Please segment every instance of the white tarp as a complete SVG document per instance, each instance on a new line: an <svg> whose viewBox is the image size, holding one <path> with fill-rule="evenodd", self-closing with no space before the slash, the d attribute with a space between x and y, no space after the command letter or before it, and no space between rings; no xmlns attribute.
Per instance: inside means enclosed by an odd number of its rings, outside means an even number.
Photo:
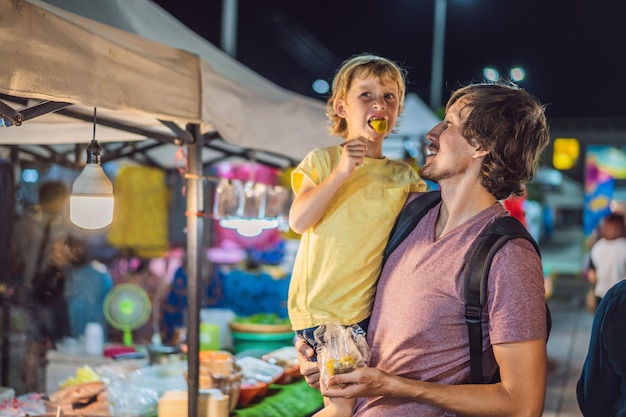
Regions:
<svg viewBox="0 0 626 417"><path fill-rule="evenodd" d="M168 132L156 119L175 122L184 128L186 123L200 123L202 133L217 131L224 140L240 147L270 151L296 159L302 158L311 148L337 143L328 133L323 103L279 87L250 70L197 35L153 3L147 0L53 1L61 7L105 21L106 25L37 0L0 0L0 93L23 98L75 103L72 107L88 114L97 106L98 114L160 131ZM41 116L18 127L0 128L0 144L47 143L87 143L91 137L91 125L74 120L60 121L58 117L52 130L48 124L49 116ZM137 140L142 138L130 133L112 133L98 127L97 140L102 141ZM67 123L67 131L57 124Z"/></svg>
<svg viewBox="0 0 626 417"><path fill-rule="evenodd" d="M389 157L395 159L403 159L408 145L420 152L422 143L425 139L425 134L441 121L416 93L407 93L404 105L404 111L398 121L396 127L397 133L391 135L385 139L383 152Z"/></svg>

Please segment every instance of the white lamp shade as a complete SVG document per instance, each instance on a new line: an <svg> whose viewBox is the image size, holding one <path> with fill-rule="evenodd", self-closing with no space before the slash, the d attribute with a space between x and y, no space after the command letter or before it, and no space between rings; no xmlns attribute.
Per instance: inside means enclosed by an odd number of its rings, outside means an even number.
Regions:
<svg viewBox="0 0 626 417"><path fill-rule="evenodd" d="M112 184L104 172L100 164L95 163L91 163L86 165L81 173L75 181L72 188L72 194L70 197L70 220L78 226L87 229L98 229L106 226L112 222L114 201L113 196L113 188Z"/></svg>
<svg viewBox="0 0 626 417"><path fill-rule="evenodd" d="M70 198L70 220L79 227L86 229L99 229L108 225L112 222L113 216L114 200L113 196L78 196L72 195Z"/></svg>
<svg viewBox="0 0 626 417"><path fill-rule="evenodd" d="M278 227L278 221L276 220L253 218L226 218L220 220L220 225L226 228L235 229L241 236L248 237L255 237L262 233L264 230Z"/></svg>

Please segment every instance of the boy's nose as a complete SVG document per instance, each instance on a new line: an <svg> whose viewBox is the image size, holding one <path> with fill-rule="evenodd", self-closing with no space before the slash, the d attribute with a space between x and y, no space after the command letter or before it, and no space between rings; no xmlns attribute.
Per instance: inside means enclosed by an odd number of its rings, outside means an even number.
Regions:
<svg viewBox="0 0 626 417"><path fill-rule="evenodd" d="M379 109L387 107L383 99L378 99L374 101L373 105L374 107Z"/></svg>

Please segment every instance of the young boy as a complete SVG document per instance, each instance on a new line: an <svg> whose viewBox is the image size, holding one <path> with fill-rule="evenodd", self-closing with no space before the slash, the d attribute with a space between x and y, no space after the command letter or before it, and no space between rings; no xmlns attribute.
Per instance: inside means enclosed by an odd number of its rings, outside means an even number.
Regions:
<svg viewBox="0 0 626 417"><path fill-rule="evenodd" d="M292 173L292 185L295 196L290 212L289 219L291 228L302 236L291 278L288 304L290 320L296 333L314 348L313 332L318 326L330 321L336 321L345 326L358 324L366 331L381 265L383 252L393 225L410 192L424 191L426 186L414 169L405 163L389 160L382 153L382 141L391 133L402 110L405 94L405 71L392 61L375 55L364 54L351 57L342 64L334 78L332 94L327 103L327 112L331 125L331 133L344 139L343 144L311 151ZM352 415L353 400L335 399L319 415Z"/></svg>

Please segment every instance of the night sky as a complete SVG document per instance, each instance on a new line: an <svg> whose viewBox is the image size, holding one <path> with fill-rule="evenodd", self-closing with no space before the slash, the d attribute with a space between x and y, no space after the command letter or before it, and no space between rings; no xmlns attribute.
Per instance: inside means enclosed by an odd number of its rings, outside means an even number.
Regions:
<svg viewBox="0 0 626 417"><path fill-rule="evenodd" d="M451 91L462 84L483 79L482 68L490 65L504 73L517 64L525 69L527 76L520 84L547 105L549 118L626 117L626 106L622 100L626 70L626 2L621 0L448 0L445 45L443 103ZM350 55L365 52L377 53L397 61L408 70L409 89L429 104L434 13L434 0L332 0L301 1L295 0L239 0L236 58L263 76L290 90L324 99L312 91L311 84L317 78L331 80L338 65ZM213 44L220 46L222 1L156 0L158 4Z"/></svg>

